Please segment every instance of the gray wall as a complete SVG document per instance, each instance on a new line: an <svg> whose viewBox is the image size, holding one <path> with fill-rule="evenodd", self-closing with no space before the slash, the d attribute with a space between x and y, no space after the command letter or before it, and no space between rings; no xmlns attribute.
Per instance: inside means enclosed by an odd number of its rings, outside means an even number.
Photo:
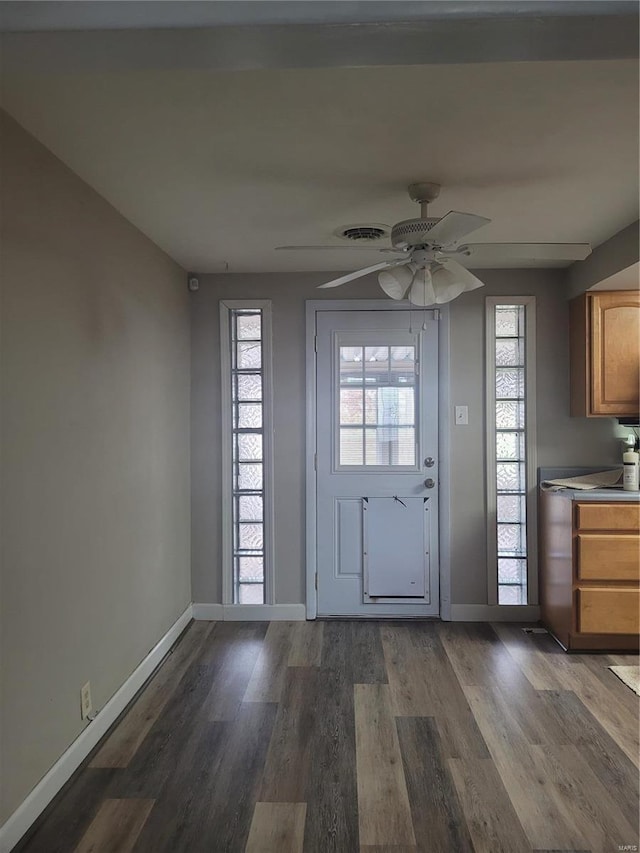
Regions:
<svg viewBox="0 0 640 853"><path fill-rule="evenodd" d="M189 551L189 312L184 272L83 182L4 114L2 123L2 552L2 691L1 820L6 819L82 730L79 688L90 679L95 710L103 706L190 602Z"/></svg>
<svg viewBox="0 0 640 853"><path fill-rule="evenodd" d="M319 291L314 286L338 274L200 275L200 290L192 296L192 593L194 602L220 602L221 598L221 514L220 428L219 299L244 298L272 299L273 305L274 372L276 600L279 604L304 602L305 300L324 298L378 298L382 295L373 278L354 282L335 291ZM470 425L452 430L452 603L486 603L484 444L484 299L491 294L533 294L537 297L538 459L539 465L609 464L619 459L619 445L614 437L614 421L569 418L568 318L565 272L544 270L484 271L478 273L488 285L451 303L451 405L468 404Z"/></svg>
<svg viewBox="0 0 640 853"><path fill-rule="evenodd" d="M569 269L569 277L567 298L572 298L583 293L601 281L637 263L640 257L640 220L631 224L594 249L591 255L583 261L573 263Z"/></svg>

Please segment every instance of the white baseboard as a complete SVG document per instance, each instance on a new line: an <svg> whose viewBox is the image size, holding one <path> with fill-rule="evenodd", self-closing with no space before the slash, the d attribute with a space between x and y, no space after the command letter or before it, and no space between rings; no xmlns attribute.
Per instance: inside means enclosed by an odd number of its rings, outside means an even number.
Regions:
<svg viewBox="0 0 640 853"><path fill-rule="evenodd" d="M229 605L198 603L193 603L193 618L197 620L222 621L304 621L306 617L305 605L300 604L248 605Z"/></svg>
<svg viewBox="0 0 640 853"><path fill-rule="evenodd" d="M537 622L540 617L540 607L536 605L519 606L515 605L487 605L451 604L451 621L511 622Z"/></svg>
<svg viewBox="0 0 640 853"><path fill-rule="evenodd" d="M0 829L0 853L10 852L100 740L151 675L193 617L191 604L182 614L129 677L63 754Z"/></svg>
<svg viewBox="0 0 640 853"><path fill-rule="evenodd" d="M193 616L194 620L212 621L302 621L306 619L305 605L299 604L254 605L225 605L214 603L193 603ZM451 604L450 609L450 621L523 622L535 622L539 620L540 612L539 606L491 605L461 605ZM442 620L447 622L445 611L443 607Z"/></svg>
<svg viewBox="0 0 640 853"><path fill-rule="evenodd" d="M192 612L194 620L209 621L224 621L224 610L223 605L219 604L201 603L194 603L192 606Z"/></svg>

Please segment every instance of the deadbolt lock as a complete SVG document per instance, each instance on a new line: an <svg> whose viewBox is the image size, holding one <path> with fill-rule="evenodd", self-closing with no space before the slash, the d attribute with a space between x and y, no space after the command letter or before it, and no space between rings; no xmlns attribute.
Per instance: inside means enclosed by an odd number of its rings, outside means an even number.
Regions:
<svg viewBox="0 0 640 853"><path fill-rule="evenodd" d="M424 461L424 463L425 467L430 468L434 466L435 464L435 460L431 457L427 457Z"/></svg>

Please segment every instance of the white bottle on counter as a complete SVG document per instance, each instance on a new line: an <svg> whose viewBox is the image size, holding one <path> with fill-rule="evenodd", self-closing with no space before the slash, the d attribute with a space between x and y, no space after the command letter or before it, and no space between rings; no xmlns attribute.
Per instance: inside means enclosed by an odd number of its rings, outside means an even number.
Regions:
<svg viewBox="0 0 640 853"><path fill-rule="evenodd" d="M633 450L629 450L623 453L623 490L628 491L638 491L640 488L639 466L640 454Z"/></svg>

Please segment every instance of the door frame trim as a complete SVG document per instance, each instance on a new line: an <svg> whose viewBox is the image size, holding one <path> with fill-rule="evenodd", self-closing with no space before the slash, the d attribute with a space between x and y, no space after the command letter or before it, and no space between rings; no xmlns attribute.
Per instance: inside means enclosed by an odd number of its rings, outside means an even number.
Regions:
<svg viewBox="0 0 640 853"><path fill-rule="evenodd" d="M316 472L315 465L316 443L316 321L319 312L354 311L412 311L409 301L398 302L387 300L327 300L306 300L306 341L305 350L306 388L306 436L305 469L306 519L306 618L313 621L317 615L316 574L317 569L316 498ZM450 534L450 507L451 485L450 462L450 336L449 305L439 306L439 333L438 338L439 372L438 394L439 402L438 424L439 466L440 475L439 490L439 564L440 620L451 621Z"/></svg>

